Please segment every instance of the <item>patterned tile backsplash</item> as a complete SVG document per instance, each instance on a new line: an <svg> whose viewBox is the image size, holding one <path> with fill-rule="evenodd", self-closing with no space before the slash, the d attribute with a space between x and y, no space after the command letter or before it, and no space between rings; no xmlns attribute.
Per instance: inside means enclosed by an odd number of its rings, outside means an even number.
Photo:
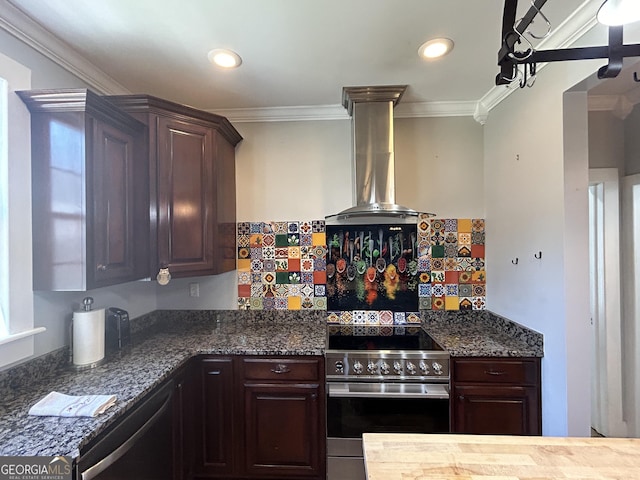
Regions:
<svg viewBox="0 0 640 480"><path fill-rule="evenodd" d="M239 222L237 228L238 262L238 304L240 309L265 310L327 310L327 249L326 226L324 220L306 221ZM422 214L418 220L417 236L414 247L418 282L414 285L420 310L484 310L486 295L485 242L485 223L483 219L431 219ZM418 312L372 311L355 310L350 312L328 311L328 323L398 324L419 322Z"/></svg>

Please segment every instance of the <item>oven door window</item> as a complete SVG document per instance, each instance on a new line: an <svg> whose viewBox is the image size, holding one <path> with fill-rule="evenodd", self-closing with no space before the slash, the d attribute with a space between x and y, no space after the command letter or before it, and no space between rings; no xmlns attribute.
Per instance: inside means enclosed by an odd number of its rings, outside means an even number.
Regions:
<svg viewBox="0 0 640 480"><path fill-rule="evenodd" d="M329 437L348 438L360 438L363 433L449 433L449 403L448 399L384 398L363 398L329 397L327 402L328 408L327 424Z"/></svg>

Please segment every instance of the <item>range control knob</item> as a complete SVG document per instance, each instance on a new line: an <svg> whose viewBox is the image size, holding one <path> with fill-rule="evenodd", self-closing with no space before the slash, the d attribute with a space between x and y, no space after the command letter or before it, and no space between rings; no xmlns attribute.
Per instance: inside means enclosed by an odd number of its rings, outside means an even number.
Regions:
<svg viewBox="0 0 640 480"><path fill-rule="evenodd" d="M340 373L340 374L344 373L344 365L343 361L340 360L335 362L335 369L336 373Z"/></svg>
<svg viewBox="0 0 640 480"><path fill-rule="evenodd" d="M381 373L384 374L389 374L390 372L390 367L388 363L384 362L383 362L380 367Z"/></svg>
<svg viewBox="0 0 640 480"><path fill-rule="evenodd" d="M403 368L401 362L397 361L395 361L393 365L393 366L395 373L399 375L402 374L403 370Z"/></svg>
<svg viewBox="0 0 640 480"><path fill-rule="evenodd" d="M357 361L355 361L353 365L353 369L354 373L359 374L361 374L363 370L363 366L361 362Z"/></svg>
<svg viewBox="0 0 640 480"><path fill-rule="evenodd" d="M370 361L367 366L367 370L369 374L373 375L377 373L377 364L372 361Z"/></svg>
<svg viewBox="0 0 640 480"><path fill-rule="evenodd" d="M428 375L429 373L429 367L425 361L421 361L419 364L419 368L422 374L424 375Z"/></svg>
<svg viewBox="0 0 640 480"><path fill-rule="evenodd" d="M409 373L409 374L414 375L416 374L416 366L411 362L407 362L406 364L406 368Z"/></svg>
<svg viewBox="0 0 640 480"><path fill-rule="evenodd" d="M436 375L442 375L442 365L437 362L433 362L432 365L433 370Z"/></svg>

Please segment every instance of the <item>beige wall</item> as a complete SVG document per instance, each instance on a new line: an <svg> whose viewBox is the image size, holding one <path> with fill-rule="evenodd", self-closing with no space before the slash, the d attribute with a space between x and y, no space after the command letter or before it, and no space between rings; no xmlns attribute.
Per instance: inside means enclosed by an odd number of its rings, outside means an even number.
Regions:
<svg viewBox="0 0 640 480"><path fill-rule="evenodd" d="M353 205L352 181L351 128L349 120L327 121L240 123L235 125L244 138L237 150L236 170L237 188L237 216L239 221L291 220L300 219L321 219ZM483 188L483 128L470 117L396 119L395 129L396 202L420 211L433 212L442 218L484 218Z"/></svg>
<svg viewBox="0 0 640 480"><path fill-rule="evenodd" d="M617 117L608 111L597 111L588 113L589 133L589 168L618 168L620 173L624 172L625 156L625 127L626 121Z"/></svg>

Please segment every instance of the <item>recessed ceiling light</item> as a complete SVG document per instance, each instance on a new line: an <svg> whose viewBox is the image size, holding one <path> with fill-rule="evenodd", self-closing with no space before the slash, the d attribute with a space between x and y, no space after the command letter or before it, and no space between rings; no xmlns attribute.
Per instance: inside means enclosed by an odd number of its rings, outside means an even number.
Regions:
<svg viewBox="0 0 640 480"><path fill-rule="evenodd" d="M209 61L218 66L224 68L235 68L239 66L242 62L241 57L236 53L230 50L224 49L213 49L208 53L208 57Z"/></svg>
<svg viewBox="0 0 640 480"><path fill-rule="evenodd" d="M618 26L634 22L640 20L640 3L633 0L607 0L602 4L597 13L597 20L604 25L613 26Z"/></svg>
<svg viewBox="0 0 640 480"><path fill-rule="evenodd" d="M447 54L453 49L454 43L453 41L447 38L436 38L426 42L422 44L418 50L418 52L421 58L429 59L433 59L441 57Z"/></svg>

